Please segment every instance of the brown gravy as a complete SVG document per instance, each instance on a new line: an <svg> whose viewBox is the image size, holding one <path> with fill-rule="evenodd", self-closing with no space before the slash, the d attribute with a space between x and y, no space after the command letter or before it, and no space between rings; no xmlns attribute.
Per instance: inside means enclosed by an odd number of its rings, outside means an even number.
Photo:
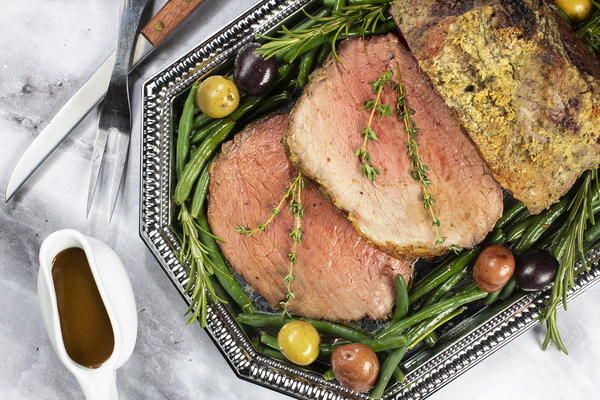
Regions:
<svg viewBox="0 0 600 400"><path fill-rule="evenodd" d="M112 325L97 287L85 253L81 248L70 248L60 252L53 261L52 274L56 295L62 335L66 350L70 358L77 363L88 368L97 368L109 358L114 348L114 338Z"/></svg>

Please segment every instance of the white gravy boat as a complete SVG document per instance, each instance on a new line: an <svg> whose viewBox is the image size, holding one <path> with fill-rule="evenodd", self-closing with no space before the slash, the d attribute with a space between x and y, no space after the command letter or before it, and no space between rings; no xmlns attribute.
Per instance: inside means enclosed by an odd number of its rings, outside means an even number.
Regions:
<svg viewBox="0 0 600 400"><path fill-rule="evenodd" d="M135 345L137 333L137 315L135 301L131 285L122 263L116 253L101 241L85 236L76 230L62 230L49 235L42 244L39 255L40 263L38 278L38 294L43 318L50 341L60 360L79 382L87 400L118 400L115 371L126 362L132 353ZM112 354L100 367L93 369L82 366L73 361L67 353L63 340L52 273L53 261L56 255L62 251L75 246L84 250L97 287L112 325L114 337L114 346Z"/></svg>

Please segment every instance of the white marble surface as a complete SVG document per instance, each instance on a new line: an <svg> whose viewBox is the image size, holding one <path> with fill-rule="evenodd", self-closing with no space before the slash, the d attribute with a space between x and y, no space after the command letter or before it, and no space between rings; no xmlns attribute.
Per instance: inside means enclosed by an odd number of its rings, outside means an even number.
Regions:
<svg viewBox="0 0 600 400"><path fill-rule="evenodd" d="M106 225L106 190L102 189L90 219L84 219L84 205L89 161L97 116L95 112L78 127L11 202L0 206L0 398L13 400L28 399L80 399L82 395L75 381L61 365L51 349L42 325L36 297L37 252L42 239L53 230L69 227L97 237L112 246L123 259L133 283L139 309L139 335L134 355L118 373L118 384L122 399L277 399L283 396L237 379L205 333L195 326L185 325L182 301L138 236L139 129L141 84L148 77L197 44L253 4L256 0L207 0L187 24L132 76L134 121L132 144L125 187L112 224ZM0 186L3 195L10 171L20 155L53 115L112 49L116 27L116 0L33 0L25 1L4 1L0 21ZM541 352L538 346L542 331L538 329L527 333L434 395L433 399L475 398L496 399L598 399L596 386L600 375L600 339L599 286L573 302L568 315L561 315L561 327L571 352L568 358L555 351Z"/></svg>

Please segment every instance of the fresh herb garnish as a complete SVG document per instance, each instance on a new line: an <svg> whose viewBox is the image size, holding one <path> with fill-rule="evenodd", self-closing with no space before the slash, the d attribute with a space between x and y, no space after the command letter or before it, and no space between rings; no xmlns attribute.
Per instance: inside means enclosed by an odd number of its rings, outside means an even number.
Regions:
<svg viewBox="0 0 600 400"><path fill-rule="evenodd" d="M303 234L301 222L304 212L301 197L301 193L304 187L304 180L302 174L298 173L296 177L285 191L283 196L277 205L271 210L271 214L265 222L258 224L256 228L251 228L239 225L235 228L236 232L249 236L253 236L257 233L266 231L267 228L280 213L285 202L288 201L289 208L291 213L294 217L294 228L288 233L292 243L288 256L289 266L288 273L284 278L286 290L283 301L279 302L282 307L284 316L290 316L289 311L289 302L295 298L294 294L292 290L292 284L294 280L293 269L298 260L296 252L298 246L302 239Z"/></svg>
<svg viewBox="0 0 600 400"><path fill-rule="evenodd" d="M429 213L432 220L432 224L436 237L435 244L441 244L445 242L446 238L440 235L440 221L433 208L435 204L435 200L429 189L432 183L428 176L429 168L425 163L420 153L417 139L419 130L415 125L412 117L414 110L409 107L406 95L406 89L401 79L400 73L398 69L398 82L396 86L397 104L396 112L398 119L404 122L407 138L407 147L410 160L410 172L413 179L420 183L421 187L423 206ZM451 246L454 252L458 248L455 246Z"/></svg>
<svg viewBox="0 0 600 400"><path fill-rule="evenodd" d="M304 181L302 175L299 173L292 186L294 188L294 192L290 201L290 209L294 217L294 227L289 233L292 243L290 251L288 254L289 266L288 274L285 276L284 281L286 285L286 291L284 299L280 304L283 310L282 312L284 316L290 316L289 309L289 302L295 298L294 294L291 287L294 279L293 269L298 260L296 252L298 246L302 239L303 233L301 223L304 211L301 199L301 193L304 186Z"/></svg>
<svg viewBox="0 0 600 400"><path fill-rule="evenodd" d="M202 229L190 214L185 203L180 208L179 218L182 228L182 239L180 257L180 261L182 265L188 266L188 274L189 278L184 288L187 293L192 289L190 306L186 312L186 314L192 313L187 323L191 323L199 318L200 323L202 327L206 327L207 308L208 304L216 302L227 303L224 299L220 298L216 291L210 278L214 273L214 268L212 260L208 256L209 252L207 248L201 243L198 234Z"/></svg>
<svg viewBox="0 0 600 400"><path fill-rule="evenodd" d="M305 13L314 23L308 28L292 30L282 26L280 37L273 37L261 35L260 37L267 40L256 52L267 58L274 57L282 58L287 62L292 62L300 55L321 45L330 42L333 55L339 60L336 51L336 42L346 37L365 36L372 34L384 33L389 28L383 24L388 22L387 10L390 4L364 4L347 6L331 15L319 17Z"/></svg>
<svg viewBox="0 0 600 400"><path fill-rule="evenodd" d="M363 141L360 147L355 151L355 155L359 160L361 164L360 172L362 176L373 182L380 171L371 164L371 156L368 150L368 142L373 141L378 139L373 127L374 117L377 112L380 119L386 116L392 115L391 109L389 104L385 104L381 102L382 93L384 88L391 84L392 72L388 70L376 80L371 83L372 91L375 95L375 99L369 99L363 106L364 109L371 110L367 125L362 131Z"/></svg>
<svg viewBox="0 0 600 400"><path fill-rule="evenodd" d="M569 216L555 235L550 246L552 253L559 262L559 268L555 278L550 300L541 319L546 322L547 332L542 346L545 350L551 342L560 350L566 354L567 350L558 330L557 321L557 309L561 300L565 311L567 307L567 299L568 291L575 286L576 266L577 259L581 258L584 268L589 268L585 259L584 242L584 235L588 225L595 225L592 203L597 200L600 184L598 177L598 171L594 170L586 173L569 207Z"/></svg>

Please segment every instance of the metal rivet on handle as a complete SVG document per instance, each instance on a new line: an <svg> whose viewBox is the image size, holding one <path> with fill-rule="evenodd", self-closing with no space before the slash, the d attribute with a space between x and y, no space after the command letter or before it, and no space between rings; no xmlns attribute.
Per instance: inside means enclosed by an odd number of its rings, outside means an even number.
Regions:
<svg viewBox="0 0 600 400"><path fill-rule="evenodd" d="M160 32L161 30L162 32L165 27L165 23L162 21L158 21L155 26L155 30Z"/></svg>

